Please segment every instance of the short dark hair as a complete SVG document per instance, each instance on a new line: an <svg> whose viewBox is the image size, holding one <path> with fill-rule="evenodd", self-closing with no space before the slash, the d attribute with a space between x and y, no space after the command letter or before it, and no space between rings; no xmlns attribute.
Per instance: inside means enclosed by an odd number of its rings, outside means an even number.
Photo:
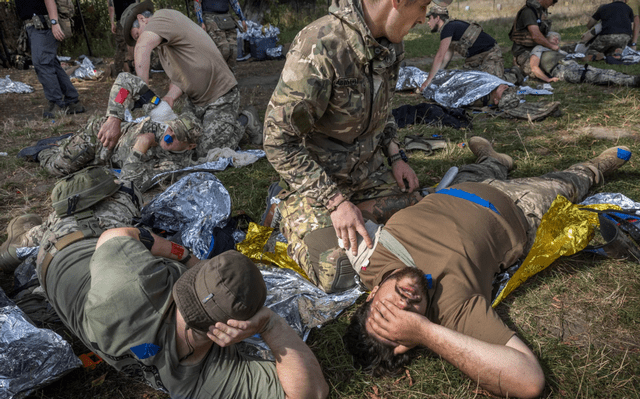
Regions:
<svg viewBox="0 0 640 399"><path fill-rule="evenodd" d="M372 301L368 301L359 307L351 318L350 324L343 338L343 342L352 356L355 365L376 377L392 375L396 375L402 372L404 368L411 360L411 351L398 355L394 355L394 347L382 343L368 333L366 329L366 321L368 317Z"/></svg>

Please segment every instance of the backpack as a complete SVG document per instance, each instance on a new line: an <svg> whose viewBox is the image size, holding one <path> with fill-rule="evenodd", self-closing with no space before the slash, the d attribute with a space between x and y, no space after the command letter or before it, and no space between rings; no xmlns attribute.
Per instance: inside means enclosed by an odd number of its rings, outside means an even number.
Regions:
<svg viewBox="0 0 640 399"><path fill-rule="evenodd" d="M111 196L123 186L115 182L116 176L109 171L106 167L98 166L91 166L83 169L59 180L53 188L51 196L53 208L59 217L63 217L73 215L86 210L102 200Z"/></svg>

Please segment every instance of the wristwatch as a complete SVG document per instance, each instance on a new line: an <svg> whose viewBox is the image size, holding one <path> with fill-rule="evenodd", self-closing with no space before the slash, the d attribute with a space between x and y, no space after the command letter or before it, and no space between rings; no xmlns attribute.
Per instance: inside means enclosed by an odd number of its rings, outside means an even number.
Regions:
<svg viewBox="0 0 640 399"><path fill-rule="evenodd" d="M399 152L387 158L388 164L390 167L396 161L401 160L405 162L406 163L408 163L408 158L404 151L403 150L399 150Z"/></svg>
<svg viewBox="0 0 640 399"><path fill-rule="evenodd" d="M51 25L56 25L58 22L56 19L50 19Z"/></svg>

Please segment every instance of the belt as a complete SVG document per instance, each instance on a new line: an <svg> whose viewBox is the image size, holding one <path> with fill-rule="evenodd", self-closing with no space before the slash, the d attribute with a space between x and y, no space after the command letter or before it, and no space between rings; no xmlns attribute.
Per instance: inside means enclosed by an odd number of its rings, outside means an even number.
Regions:
<svg viewBox="0 0 640 399"><path fill-rule="evenodd" d="M480 197L475 194L469 193L459 189L451 188L448 188L437 191L435 194L443 194L448 195L466 200L472 202L489 209L500 215L500 213L494 205L490 202Z"/></svg>
<svg viewBox="0 0 640 399"><path fill-rule="evenodd" d="M99 227L98 220L91 217L91 218L78 221L80 230L66 235L59 239L47 253L40 267L40 271L41 285L46 294L46 278L47 270L51 262L57 253L70 245L87 238L92 238L99 237L104 230Z"/></svg>

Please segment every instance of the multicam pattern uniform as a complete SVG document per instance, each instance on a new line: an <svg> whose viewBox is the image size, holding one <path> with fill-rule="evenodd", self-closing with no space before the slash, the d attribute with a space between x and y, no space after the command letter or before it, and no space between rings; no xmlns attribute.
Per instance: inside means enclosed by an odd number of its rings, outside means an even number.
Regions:
<svg viewBox="0 0 640 399"><path fill-rule="evenodd" d="M504 78L504 61L501 50L497 43L491 50L466 58L465 62L462 68L466 70L477 70L489 73L502 79Z"/></svg>
<svg viewBox="0 0 640 399"><path fill-rule="evenodd" d="M38 155L39 164L55 176L66 176L89 165L104 165L122 169L122 178L133 182L142 191L148 190L152 177L159 173L181 169L191 164L192 150L181 153L171 153L158 146L150 148L145 154L132 149L139 135L147 133L155 133L157 143L163 138L164 129L162 125L152 121L148 118L139 123L122 122L121 129L122 135L115 147L111 150L104 148L97 135L107 117L95 117L90 120L85 127L53 147L41 151ZM142 79L127 73L121 73L111 89L107 114L124 120L124 108L132 108L136 99L148 90Z"/></svg>
<svg viewBox="0 0 640 399"><path fill-rule="evenodd" d="M264 146L269 161L289 186L289 190L281 196L280 210L282 215L281 230L289 242L288 254L303 267L313 282L322 285L333 279L332 274L333 265L321 266L317 274L311 263L305 238L311 232L332 226L330 215L326 208L328 201L340 192L355 203L400 192L391 173L384 165L386 149L398 131L391 113L389 102L393 94L398 75L399 64L404 58L403 45L376 41L365 24L359 1L342 0L340 4L334 3L330 9L330 14L309 25L298 34L291 46L281 77L268 106L265 123ZM327 248L328 252L341 251L335 248Z"/></svg>
<svg viewBox="0 0 640 399"><path fill-rule="evenodd" d="M224 30L219 29L214 19L214 14L204 13L203 18L204 23L207 29L207 32L218 48L223 58L233 72L237 62L237 32L236 28ZM241 10L239 16L242 13Z"/></svg>

